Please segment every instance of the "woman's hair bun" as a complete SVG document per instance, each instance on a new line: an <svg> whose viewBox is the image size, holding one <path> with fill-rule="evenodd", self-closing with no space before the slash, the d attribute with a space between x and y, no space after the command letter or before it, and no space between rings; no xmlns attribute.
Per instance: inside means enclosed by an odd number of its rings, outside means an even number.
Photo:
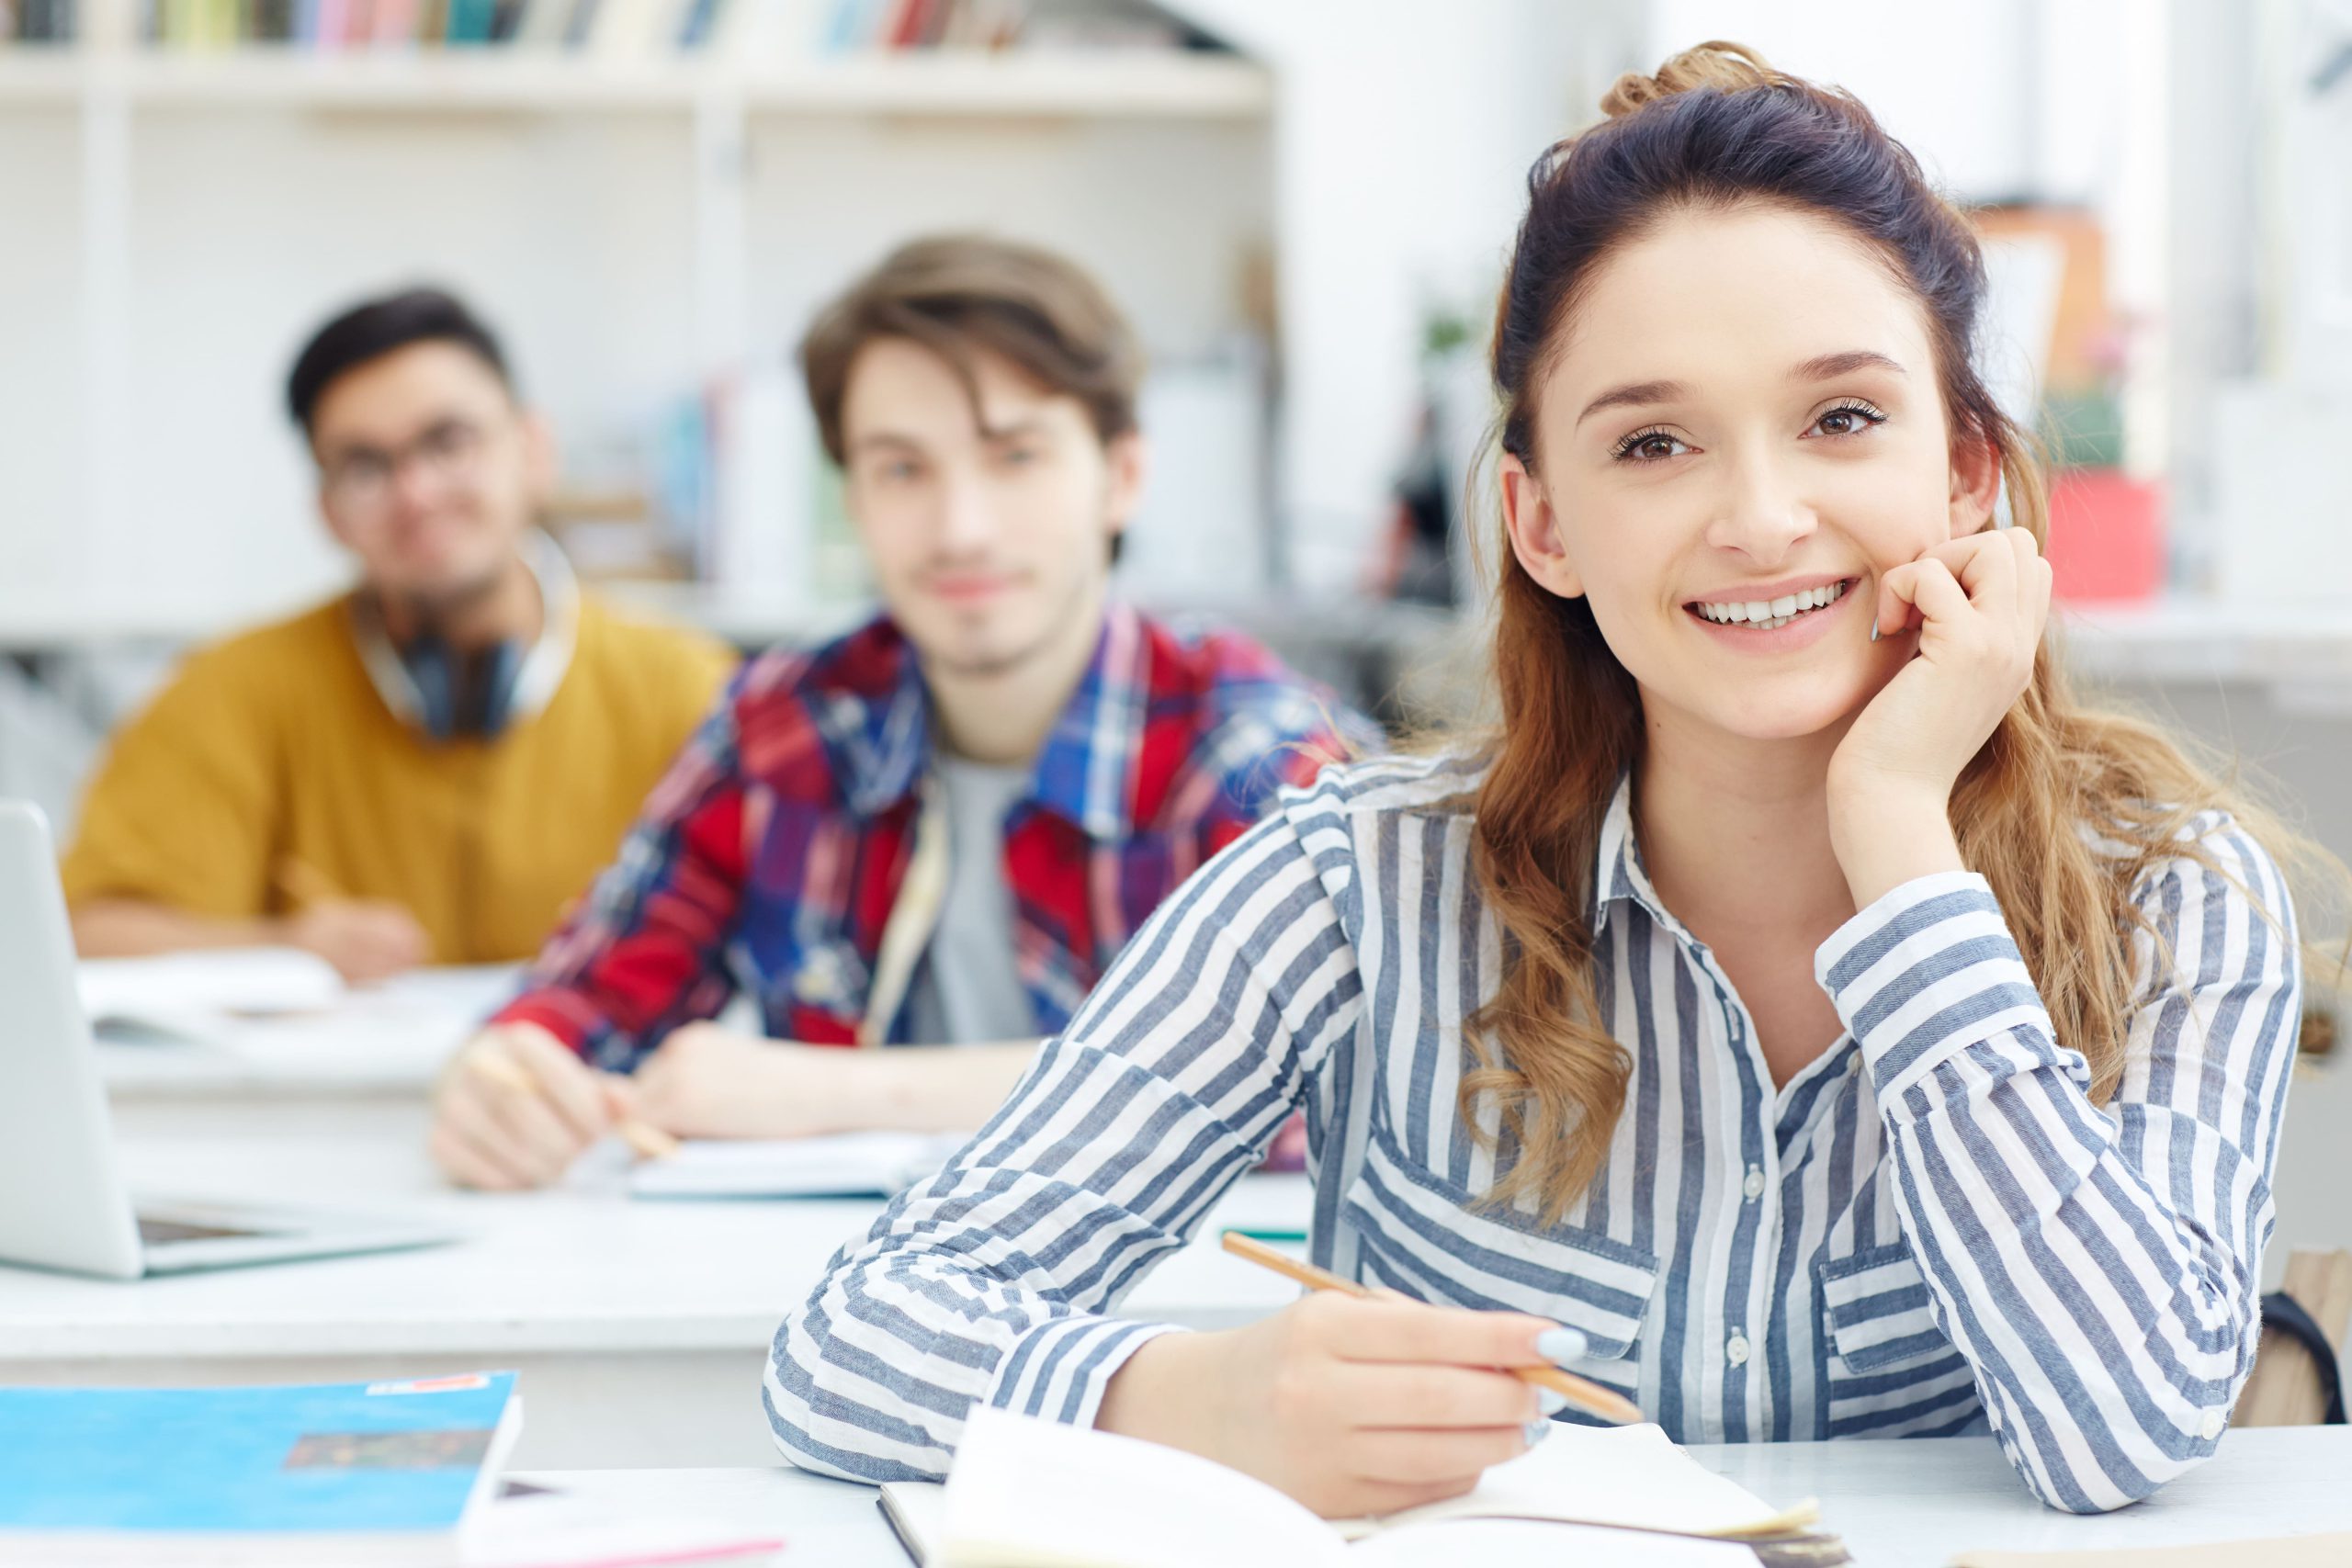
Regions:
<svg viewBox="0 0 2352 1568"><path fill-rule="evenodd" d="M1669 57L1653 74L1628 73L1618 78L1601 97L1600 111L1611 118L1622 118L1649 102L1702 87L1724 92L1783 83L1790 79L1746 45L1722 40L1709 40Z"/></svg>

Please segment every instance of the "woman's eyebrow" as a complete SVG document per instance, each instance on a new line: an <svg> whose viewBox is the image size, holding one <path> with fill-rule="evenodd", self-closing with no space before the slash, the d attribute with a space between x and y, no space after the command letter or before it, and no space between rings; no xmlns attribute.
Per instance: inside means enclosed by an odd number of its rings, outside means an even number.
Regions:
<svg viewBox="0 0 2352 1568"><path fill-rule="evenodd" d="M1832 378L1867 368L1882 369L1899 375L1907 375L1903 366L1883 354L1869 350L1850 350L1819 355L1800 364L1790 372L1790 379L1796 381L1815 381Z"/></svg>
<svg viewBox="0 0 2352 1568"><path fill-rule="evenodd" d="M1578 426L1595 413L1612 407L1641 406L1669 401L1686 397L1689 389L1681 383L1664 379L1623 385L1602 393L1587 405L1579 414L1577 423Z"/></svg>

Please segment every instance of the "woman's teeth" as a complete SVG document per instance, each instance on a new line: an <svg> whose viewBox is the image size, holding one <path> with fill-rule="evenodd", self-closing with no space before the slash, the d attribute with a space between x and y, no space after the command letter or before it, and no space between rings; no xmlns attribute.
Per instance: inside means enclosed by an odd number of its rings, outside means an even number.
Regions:
<svg viewBox="0 0 2352 1568"><path fill-rule="evenodd" d="M1787 625L1803 615L1838 601L1849 586L1844 581L1768 601L1699 603L1692 605L1702 617L1718 624L1753 626L1756 629L1770 630Z"/></svg>

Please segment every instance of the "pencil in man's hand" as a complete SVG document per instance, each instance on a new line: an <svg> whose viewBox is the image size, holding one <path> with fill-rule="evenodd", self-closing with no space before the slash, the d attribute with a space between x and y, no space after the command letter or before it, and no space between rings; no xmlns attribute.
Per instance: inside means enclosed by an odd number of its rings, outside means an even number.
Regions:
<svg viewBox="0 0 2352 1568"><path fill-rule="evenodd" d="M1639 1423L1643 1418L1637 1407L1611 1390L1566 1371L1547 1366L1504 1369L1525 1382L1557 1393L1577 1408L1600 1419L1617 1425ZM1236 1229L1223 1232L1220 1240L1225 1251L1281 1274L1309 1289L1336 1291L1363 1298L1373 1294L1369 1288L1279 1251Z"/></svg>
<svg viewBox="0 0 2352 1568"><path fill-rule="evenodd" d="M616 1122L615 1131L641 1160L665 1159L678 1153L681 1146L676 1137L637 1118L624 1116ZM482 1050L467 1054L465 1067L520 1093L537 1094L541 1089L537 1079L524 1067L504 1056Z"/></svg>

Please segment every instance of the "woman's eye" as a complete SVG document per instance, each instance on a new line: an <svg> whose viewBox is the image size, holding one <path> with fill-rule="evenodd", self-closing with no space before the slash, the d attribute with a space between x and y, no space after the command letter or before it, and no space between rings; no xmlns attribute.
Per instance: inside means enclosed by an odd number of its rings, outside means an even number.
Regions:
<svg viewBox="0 0 2352 1568"><path fill-rule="evenodd" d="M1813 431L1820 434L1834 437L1856 435L1885 421L1884 414L1863 404L1855 403L1838 406L1826 412L1814 423Z"/></svg>
<svg viewBox="0 0 2352 1568"><path fill-rule="evenodd" d="M1614 449L1614 456L1621 459L1640 462L1655 462L1672 457L1691 449L1668 432L1653 430L1635 433L1623 439Z"/></svg>

